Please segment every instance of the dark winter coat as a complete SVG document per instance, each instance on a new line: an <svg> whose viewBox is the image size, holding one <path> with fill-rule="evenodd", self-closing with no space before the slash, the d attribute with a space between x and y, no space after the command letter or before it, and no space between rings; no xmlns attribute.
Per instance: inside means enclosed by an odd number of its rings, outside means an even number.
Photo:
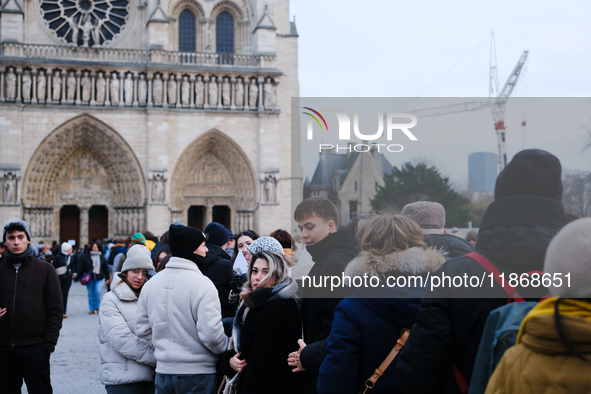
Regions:
<svg viewBox="0 0 591 394"><path fill-rule="evenodd" d="M475 251L474 247L462 238L459 238L450 234L427 234L425 237L425 241L428 246L435 246L439 250L446 252L446 258L449 260Z"/></svg>
<svg viewBox="0 0 591 394"><path fill-rule="evenodd" d="M66 255L61 251L53 258L52 264L56 270L61 267L67 266L66 273L62 275L58 275L62 280L62 277L69 278L71 279L72 274L73 270L73 264L75 259L74 255ZM68 257L70 261L68 266Z"/></svg>
<svg viewBox="0 0 591 394"><path fill-rule="evenodd" d="M220 247L206 241L206 244L208 251L205 257L205 261L200 268L203 274L211 280L218 291L218 293L222 310L222 317L232 317L235 313L235 308L230 304L228 299L231 287L231 282L233 275L233 263L227 253Z"/></svg>
<svg viewBox="0 0 591 394"><path fill-rule="evenodd" d="M91 280L95 280L110 279L110 273L108 265L106 260L103 254L100 255L101 264L101 268L98 274L93 274L93 264L92 259L90 253L86 253L82 257L78 267L77 280L81 279L85 274L90 274Z"/></svg>
<svg viewBox="0 0 591 394"><path fill-rule="evenodd" d="M363 391L365 382L384 360L396 343L403 328L412 328L425 288L386 288L358 288L348 297L341 301L337 307L331 333L328 339L327 355L321 367L317 384L318 394L353 394ZM420 275L425 277L428 272L436 272L446 260L442 253L432 248L425 250L415 247L404 251L395 252L385 256L378 256L363 252L348 265L345 274L352 277L368 275L381 277L383 284L387 275ZM390 365L371 391L372 394L397 392L394 375L397 358ZM363 298L365 297L384 297L382 298Z"/></svg>
<svg viewBox="0 0 591 394"><path fill-rule="evenodd" d="M308 346L303 349L300 355L302 366L306 369L305 376L305 393L315 393L317 374L326 354L327 341L324 340L330 335L336 307L341 300L349 294L344 290L332 294L333 298L324 298L330 289L310 288L304 288L301 310L303 324L304 340ZM325 239L306 247L315 263L307 276L312 277L337 276L341 277L347 265L358 253L357 247L359 243L353 229L346 229L328 235Z"/></svg>
<svg viewBox="0 0 591 394"><path fill-rule="evenodd" d="M455 363L465 380L469 383L486 320L491 311L507 303L507 293L495 283L492 291L497 298L480 298L483 290L470 287L453 289L454 298L450 298L450 289L437 288L426 293L407 343L399 355L397 366L397 383L401 393L460 393L451 365ZM504 272L506 279L509 274L543 270L545 253L550 241L566 222L564 208L560 202L548 198L531 196L512 196L498 199L489 206L482 221L476 247L477 251L493 263L500 272ZM444 264L439 271L451 276L468 274L482 277L487 271L477 262L467 257L459 257ZM533 293L518 287L522 295L537 299L547 290L539 289Z"/></svg>
<svg viewBox="0 0 591 394"><path fill-rule="evenodd" d="M52 265L31 255L26 258L18 270L14 267L9 258L5 258L0 265L0 301L7 310L6 314L0 319L0 346L22 346L43 343L49 351L53 352L59 336L63 318L63 301L59 279Z"/></svg>
<svg viewBox="0 0 591 394"><path fill-rule="evenodd" d="M239 333L241 354L240 359L246 360L247 366L237 379L239 394L300 394L302 389L301 385L302 375L293 373L287 363L288 354L299 349L297 342L301 337L301 320L298 306L294 298L288 298L271 301L262 306L250 309ZM229 360L236 354L235 350L230 350L222 355L221 364L223 373L231 378L236 373L229 365Z"/></svg>

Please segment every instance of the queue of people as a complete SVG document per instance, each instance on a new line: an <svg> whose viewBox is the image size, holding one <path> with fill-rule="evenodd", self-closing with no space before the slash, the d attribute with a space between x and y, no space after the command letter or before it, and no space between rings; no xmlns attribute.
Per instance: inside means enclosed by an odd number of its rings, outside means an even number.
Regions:
<svg viewBox="0 0 591 394"><path fill-rule="evenodd" d="M292 279L292 268L297 265L292 236L283 229L262 237L250 229L235 235L219 223L210 223L203 231L177 222L159 240L140 234L110 245L108 257L95 242L80 260L65 243L51 266L34 256L26 222L13 222L5 227L3 240L8 248L0 264L0 378L11 393L18 393L24 379L30 392L50 392L49 355L54 349L67 303L67 292L72 280L89 280L89 313L98 313L101 367L100 378L108 393L285 393L424 393L591 392L591 294L589 290L591 219L580 219L568 224L562 203L561 164L555 156L540 150L520 151L499 175L495 188L495 201L488 207L477 235L469 233L466 241L445 233L445 207L435 202L415 201L402 208L401 213L378 213L340 227L337 207L326 197L312 197L300 203L294 213L304 246L314 263L306 277L312 278L369 276L377 279L377 286L343 286L329 291L326 286L306 286L304 281ZM470 286L451 288L412 284L396 287L385 285L390 277L411 276L425 279L440 274L496 278L495 270L508 274L571 274L568 286L552 284L545 289L533 289L521 284L509 287L495 283L486 291ZM514 346L506 342L487 379L470 382L483 343L492 343L489 317L510 301L529 301L531 309L523 318ZM20 312L31 297L46 301L39 311ZM236 260L245 258L247 272L232 272ZM96 305L104 280L111 288Z"/></svg>

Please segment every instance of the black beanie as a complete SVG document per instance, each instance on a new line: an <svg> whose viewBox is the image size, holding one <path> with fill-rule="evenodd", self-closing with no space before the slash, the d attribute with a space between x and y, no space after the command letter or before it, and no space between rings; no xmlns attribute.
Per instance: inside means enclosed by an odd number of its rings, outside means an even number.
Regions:
<svg viewBox="0 0 591 394"><path fill-rule="evenodd" d="M194 227L177 224L172 224L169 228L169 246L172 256L188 259L194 262L194 252L207 238L205 234L201 230Z"/></svg>
<svg viewBox="0 0 591 394"><path fill-rule="evenodd" d="M495 186L495 200L504 197L526 195L545 197L561 201L563 192L561 174L561 164L558 158L547 151L536 149L528 149L518 152L502 171L499 174Z"/></svg>
<svg viewBox="0 0 591 394"><path fill-rule="evenodd" d="M208 236L208 242L218 246L222 246L228 242L229 235L225 227L217 222L213 222L208 224L204 231Z"/></svg>

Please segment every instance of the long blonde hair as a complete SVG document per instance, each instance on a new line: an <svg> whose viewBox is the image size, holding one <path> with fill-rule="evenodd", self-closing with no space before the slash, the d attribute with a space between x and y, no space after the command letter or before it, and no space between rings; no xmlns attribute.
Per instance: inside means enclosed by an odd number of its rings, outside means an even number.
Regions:
<svg viewBox="0 0 591 394"><path fill-rule="evenodd" d="M262 259L266 260L269 266L269 274L259 283L259 287L274 287L288 278L289 270L289 266L283 255L274 251L261 251L252 256L248 271L246 282L241 293L241 298L243 299L248 297L248 295L253 289L251 278L253 267L257 259Z"/></svg>
<svg viewBox="0 0 591 394"><path fill-rule="evenodd" d="M408 217L400 215L383 214L359 223L358 234L360 240L359 249L375 255L383 256L396 251L402 251L414 247L419 247L423 249L427 249L421 229L417 223Z"/></svg>

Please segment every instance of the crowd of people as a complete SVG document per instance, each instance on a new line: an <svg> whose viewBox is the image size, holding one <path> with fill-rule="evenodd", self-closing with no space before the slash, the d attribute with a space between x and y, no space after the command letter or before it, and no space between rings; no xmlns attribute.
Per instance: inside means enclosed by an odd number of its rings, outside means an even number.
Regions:
<svg viewBox="0 0 591 394"><path fill-rule="evenodd" d="M367 215L340 227L337 207L326 197L313 197L300 202L294 213L304 250L313 263L308 270L298 270L294 238L281 228L264 237L249 229L237 234L213 221L203 231L176 221L159 239L149 232L110 242L95 242L77 251L69 244L32 247L27 222L15 220L4 227L0 275L0 376L4 393L20 393L23 378L30 393L51 393L49 361L66 314L68 291L72 281L81 281L88 289L89 314L98 314L100 379L109 394L128 393L322 393L484 393L591 392L591 273L591 218L568 221L562 203L561 162L548 152L533 149L519 152L497 177L494 202L486 210L478 232L469 232L465 239L445 231L445 207L436 202L414 201L400 211ZM389 277L411 275L425 279L443 272L449 275L499 278L499 274L570 274L568 286L552 282L534 290L521 282L514 286L495 282L488 292L473 286L450 288L425 285L385 286ZM301 275L313 278L371 276L382 286L344 286L334 289L305 285ZM511 318L517 326L509 337L505 328ZM515 310L524 311L515 323ZM104 286L110 290L100 299Z"/></svg>

